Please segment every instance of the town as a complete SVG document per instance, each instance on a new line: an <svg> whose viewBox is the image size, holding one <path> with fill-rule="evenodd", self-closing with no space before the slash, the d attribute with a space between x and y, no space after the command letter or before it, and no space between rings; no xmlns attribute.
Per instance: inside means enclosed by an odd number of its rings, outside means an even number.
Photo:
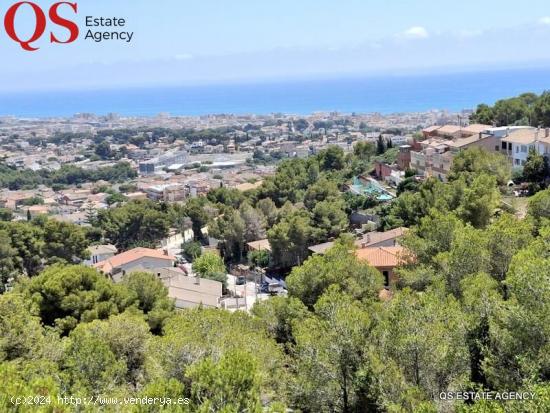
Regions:
<svg viewBox="0 0 550 413"><path fill-rule="evenodd" d="M127 272L145 270L155 273L168 288L169 294L180 308L203 306L250 311L257 300L286 292L285 276L293 266L301 264L309 254L323 254L333 246L336 238L347 231L357 239L358 257L380 271L385 279L381 297L391 297L391 286L397 284L395 269L404 263L406 252L398 240L409 230L405 227L388 230L379 206L390 204L405 189L431 178L446 182L452 170L454 157L470 147L504 155L513 169L526 165L530 150L545 156L550 153L550 130L526 126L498 126L468 123L473 111L455 113L432 111L425 113L384 115L324 113L303 117L278 114L266 116L215 115L199 117L173 117L163 113L153 118L127 118L114 114L103 116L79 114L67 119L22 119L7 117L0 119L0 130L3 168L0 204L7 219L15 222L50 219L88 229L96 223L98 215L123 209L125 204L148 202L173 205L184 210L189 200L205 207L201 199L234 196L244 199L261 188L266 178L275 176L277 165L284 160L305 159L334 150L346 154L355 154L367 161L352 179L341 182L339 190L353 200L340 212L339 223L331 216L333 228L318 238L319 244L307 245L301 257L271 257L272 247L267 235L270 217L253 216L244 224L259 227L238 241L243 243L236 255L227 249L228 240L217 224L224 218L213 205L199 226L189 215L186 224L163 229L165 236L147 239L148 248L134 247L132 240L116 243L112 237L94 233L82 261L119 281ZM226 279L202 281L193 269L192 260L206 252L222 257L220 268L227 264L231 270ZM511 205L521 203L512 194L526 193L526 185L506 182ZM524 203L515 213L523 217L526 212ZM316 201L329 201L326 192Z"/></svg>
<svg viewBox="0 0 550 413"><path fill-rule="evenodd" d="M168 379L177 379L175 393L222 408L205 389L199 397L178 387L183 382L202 383L210 373L238 387L222 368L238 371L262 382L245 397L234 401L242 408L263 405L265 411L284 412L287 405L304 412L350 411L349 404L378 406L375 411L388 411L402 403L441 412L437 394L475 383L501 391L522 391L535 396L540 389L528 379L547 373L546 342L532 337L548 334L548 244L550 209L550 132L548 96L525 94L517 98L533 116L527 121L521 110L503 120L499 111L511 101L455 113L440 111L395 114L317 113L310 115L232 115L131 117L82 113L69 118L26 119L7 116L0 118L0 291L0 325L12 325L8 315L34 304L25 321L44 333L18 332L17 345L0 343L0 354L8 361L20 360L35 345L45 346L50 333L60 346L69 337L66 362L71 381L103 396L112 381L135 390L140 397L166 396L141 385L157 374L169 393ZM106 354L97 361L97 370L82 367L86 343L93 338ZM120 340L130 343L115 370L99 375L121 350ZM219 357L201 359L202 350L216 354L219 348L232 348ZM525 336L515 328L520 321L530 333ZM498 361L512 354L520 354L507 364ZM14 369L4 375L22 380ZM380 377L376 385L363 375ZM536 364L524 355L537 353Z"/></svg>

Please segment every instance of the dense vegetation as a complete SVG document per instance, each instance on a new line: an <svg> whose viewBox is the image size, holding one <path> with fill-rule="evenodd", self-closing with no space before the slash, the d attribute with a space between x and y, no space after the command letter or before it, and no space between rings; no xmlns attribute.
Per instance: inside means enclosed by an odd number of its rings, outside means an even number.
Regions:
<svg viewBox="0 0 550 413"><path fill-rule="evenodd" d="M63 165L58 171L51 171L41 170L37 172L30 170L19 170L8 166L4 164L0 164L0 188L7 188L11 190L30 189L42 184L50 186L55 186L78 185L88 182L107 181L115 183L122 182L135 178L137 174L128 163L121 162L114 166L100 168L96 170L85 170L79 167L72 165Z"/></svg>
<svg viewBox="0 0 550 413"><path fill-rule="evenodd" d="M400 197L391 204L374 206L387 228L404 225L412 228L403 241L411 258L398 271L399 281L388 301L378 298L383 284L381 274L356 258L347 229L347 215L358 203L340 191L353 175L367 170L377 149L361 147L348 157L335 147L307 160L288 160L257 190L245 194L222 188L176 207L147 201L129 203L89 217L94 228L87 230L43 219L22 223L0 222L0 269L11 290L0 296L0 411L32 412L36 407L11 405L10 396L22 394L52 396L52 406L44 411L99 411L97 407L62 406L56 396L149 397L185 397L190 404L179 406L125 406L123 411L238 412L283 412L288 408L306 413L411 412L545 412L550 410L550 190L541 190L530 199L528 216L521 220L501 209L501 192L512 175L506 159L477 150L464 151L456 159L447 185L434 179L404 188ZM85 247L94 240L115 242L121 249L154 244L172 228L195 229L196 240L184 248L200 276L219 280L225 268L218 256L199 253L206 224L211 234L220 237L226 260L244 260L244 242L268 237L273 247L270 265L294 267L287 279L289 297L276 297L255 307L251 315L204 309L175 311L165 288L154 275L139 273L127 275L121 284L114 284L92 269L71 265L86 257ZM469 403L440 400L442 391L529 391L535 399L524 402L477 401ZM332 238L338 241L326 255L308 257L307 245ZM259 255L250 260L265 267L267 258ZM121 411L119 406L106 406L102 411Z"/></svg>
<svg viewBox="0 0 550 413"><path fill-rule="evenodd" d="M532 93L525 93L517 97L499 100L492 106L485 104L480 104L469 121L477 123L500 126L519 125L528 125L538 127L550 127L550 92L548 90L540 95Z"/></svg>
<svg viewBox="0 0 550 413"><path fill-rule="evenodd" d="M349 240L344 238L325 256L311 257L288 277L289 298L278 297L256 306L251 316L214 310L174 311L163 286L153 275L133 274L116 286L92 270L76 266L52 266L29 280L21 279L13 291L0 296L1 411L15 411L6 397L23 392L53 396L57 411L76 411L75 407L59 405L56 395L124 397L128 395L186 397L191 404L174 408L128 406L125 411L242 412L283 411L285 406L305 412L420 411L500 412L547 411L550 406L550 391L548 371L550 256L550 191L542 191L530 202L530 217L522 221L506 213L474 228L468 220L432 208L407 237L405 243L415 255L417 262L400 270L401 281L390 302L380 302L377 297L383 281L375 270L356 260ZM478 402L470 405L439 400L440 392L476 390L533 392L536 400L525 402ZM207 271L219 264L199 264ZM108 406L103 411L119 411Z"/></svg>

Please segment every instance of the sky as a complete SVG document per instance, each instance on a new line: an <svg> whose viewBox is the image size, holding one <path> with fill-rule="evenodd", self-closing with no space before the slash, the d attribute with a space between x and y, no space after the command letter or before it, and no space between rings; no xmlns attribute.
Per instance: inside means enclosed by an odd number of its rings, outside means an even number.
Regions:
<svg viewBox="0 0 550 413"><path fill-rule="evenodd" d="M90 89L139 86L211 84L309 78L337 77L392 73L403 74L525 67L550 67L550 6L547 0L452 0L276 0L195 0L79 0L77 21L81 31L80 38L72 45L55 45L47 43L50 28L63 35L63 30L49 25L45 36L35 44L41 49L30 54L10 40L4 30L0 30L0 93L31 90ZM128 22L124 30L135 32L132 43L116 41L96 43L83 39L87 31L83 21L87 15L97 17L122 17ZM17 28L22 37L32 31L33 16L29 8L23 7L17 17ZM0 13L2 17L14 0L1 0ZM47 10L54 1L35 0ZM73 17L69 9L61 9L66 17Z"/></svg>

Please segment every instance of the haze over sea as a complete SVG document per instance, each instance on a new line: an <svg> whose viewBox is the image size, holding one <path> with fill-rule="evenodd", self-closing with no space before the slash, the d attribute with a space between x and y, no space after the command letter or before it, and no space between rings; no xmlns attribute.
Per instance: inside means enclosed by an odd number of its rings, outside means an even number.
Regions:
<svg viewBox="0 0 550 413"><path fill-rule="evenodd" d="M479 103L493 103L499 99L514 96L524 92L541 92L550 88L550 68L544 68L423 75L354 77L320 80L302 80L241 84L190 86L166 86L142 88L72 91L29 92L13 94L0 93L0 115L13 115L21 117L47 117L68 116L82 112L101 114L113 112L129 116L153 116L162 112L174 115L235 114L266 114L273 113L308 114L319 111L330 111L367 113L372 112L388 113L428 111L434 109L444 109L455 111L474 108Z"/></svg>

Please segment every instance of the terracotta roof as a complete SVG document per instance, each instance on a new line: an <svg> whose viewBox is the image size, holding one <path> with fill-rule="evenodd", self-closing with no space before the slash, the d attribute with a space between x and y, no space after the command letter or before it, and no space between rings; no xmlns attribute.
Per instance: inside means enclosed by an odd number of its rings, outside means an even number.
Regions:
<svg viewBox="0 0 550 413"><path fill-rule="evenodd" d="M403 262L404 251L404 247L380 247L378 248L366 248L357 250L356 254L359 260L367 261L372 267L379 268L395 267Z"/></svg>
<svg viewBox="0 0 550 413"><path fill-rule="evenodd" d="M142 258L148 258L163 259L171 261L175 261L175 257L166 254L162 251L144 248L136 248L117 255L105 261L99 262L93 266L97 268L106 272L108 272L113 269L132 262L138 260Z"/></svg>

